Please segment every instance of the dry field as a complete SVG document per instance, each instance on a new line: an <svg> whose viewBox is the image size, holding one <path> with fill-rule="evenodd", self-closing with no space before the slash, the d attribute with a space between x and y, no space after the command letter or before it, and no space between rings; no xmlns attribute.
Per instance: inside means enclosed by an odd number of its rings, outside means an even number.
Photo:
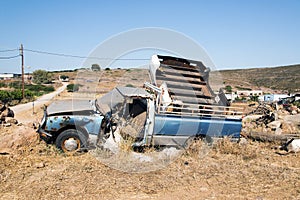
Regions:
<svg viewBox="0 0 300 200"><path fill-rule="evenodd" d="M14 150L5 155L0 155L0 199L131 199L253 199L300 199L300 157L297 153L283 156L276 154L272 148L273 144L268 144L253 142L246 144L231 143L226 140L215 145L205 154L199 150L203 144L200 141L192 145L189 149L167 166L156 171L140 173L128 173L110 168L99 161L89 153L66 155L59 152L52 146L31 137L35 134L32 129L29 135L30 128L25 128L26 133L19 129L20 133L27 135L27 142L21 142L17 146L13 146ZM7 129L14 130L15 126L11 128L2 128L6 135L16 134Z"/></svg>
<svg viewBox="0 0 300 200"><path fill-rule="evenodd" d="M278 155L273 147L279 144L263 143L248 141L244 143L232 143L226 140L221 141L210 147L205 146L201 141L194 142L188 150L184 152L169 164L154 171L139 173L129 173L106 166L90 153L80 153L69 155L63 154L54 147L39 140L31 122L20 126L0 127L0 199L260 199L300 199L300 154ZM123 83L128 83L129 78L136 85L143 83L138 74L132 75L130 71L121 71L116 74L107 75L99 83L106 81L106 89L122 82L112 83L117 76L123 78ZM42 108L38 108L33 116L30 111L19 114L20 119L30 118L34 121L40 119L42 112ZM136 163L131 166L126 156L120 158L120 165L127 162L126 168L136 167ZM58 98L71 98L70 93L64 92ZM141 165L147 165L147 162L141 162ZM103 73L112 73L108 71Z"/></svg>

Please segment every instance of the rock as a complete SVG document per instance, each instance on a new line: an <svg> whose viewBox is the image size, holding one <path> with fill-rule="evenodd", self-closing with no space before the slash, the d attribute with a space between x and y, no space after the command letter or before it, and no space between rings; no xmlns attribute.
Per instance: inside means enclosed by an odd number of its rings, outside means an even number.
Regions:
<svg viewBox="0 0 300 200"><path fill-rule="evenodd" d="M14 118L10 117L6 117L6 122L9 123L14 124L18 124L18 121Z"/></svg>
<svg viewBox="0 0 300 200"><path fill-rule="evenodd" d="M11 123L6 123L2 125L5 127L10 127L11 125Z"/></svg>
<svg viewBox="0 0 300 200"><path fill-rule="evenodd" d="M269 122L268 127L272 129L276 129L280 127L282 123L280 122L282 121L274 121L270 123Z"/></svg>
<svg viewBox="0 0 300 200"><path fill-rule="evenodd" d="M35 166L37 168L44 168L45 166L46 165L42 162L38 162L40 163L36 163Z"/></svg>
<svg viewBox="0 0 300 200"><path fill-rule="evenodd" d="M276 127L275 134L276 135L281 135L282 134L282 130L279 126L277 129Z"/></svg>
<svg viewBox="0 0 300 200"><path fill-rule="evenodd" d="M245 138L240 138L239 144L242 145L247 145L248 143L247 139Z"/></svg>
<svg viewBox="0 0 300 200"><path fill-rule="evenodd" d="M166 148L160 152L159 157L161 159L171 158L171 159L176 157L177 156L178 156L181 151L173 147L169 147L171 148Z"/></svg>

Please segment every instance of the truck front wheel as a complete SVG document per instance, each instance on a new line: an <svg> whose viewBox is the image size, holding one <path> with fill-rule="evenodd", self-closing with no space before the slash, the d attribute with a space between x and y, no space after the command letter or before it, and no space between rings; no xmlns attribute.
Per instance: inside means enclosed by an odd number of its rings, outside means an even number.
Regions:
<svg viewBox="0 0 300 200"><path fill-rule="evenodd" d="M55 143L57 148L63 151L64 152L74 152L86 147L87 142L87 138L84 135L84 134L77 130L73 129L69 129L60 133L57 138Z"/></svg>

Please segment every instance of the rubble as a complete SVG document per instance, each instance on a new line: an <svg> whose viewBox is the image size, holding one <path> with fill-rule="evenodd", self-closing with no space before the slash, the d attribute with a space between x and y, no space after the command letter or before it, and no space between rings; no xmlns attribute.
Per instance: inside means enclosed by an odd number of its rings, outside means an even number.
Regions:
<svg viewBox="0 0 300 200"><path fill-rule="evenodd" d="M296 109L291 105L285 106L274 104L259 104L253 111L249 113L247 117L243 121L243 125L244 131L243 135L247 138L251 138L255 140L270 142L277 142L275 141L286 142L292 138L300 138L300 114L298 114L298 109Z"/></svg>
<svg viewBox="0 0 300 200"><path fill-rule="evenodd" d="M291 139L287 142L284 145L280 146L280 150L284 150L288 153L295 153L300 152L300 139L293 139L295 138Z"/></svg>
<svg viewBox="0 0 300 200"><path fill-rule="evenodd" d="M0 123L5 125L6 126L11 126L11 124L16 124L19 122L15 119L14 118L14 114L13 110L10 109L6 103L0 103Z"/></svg>

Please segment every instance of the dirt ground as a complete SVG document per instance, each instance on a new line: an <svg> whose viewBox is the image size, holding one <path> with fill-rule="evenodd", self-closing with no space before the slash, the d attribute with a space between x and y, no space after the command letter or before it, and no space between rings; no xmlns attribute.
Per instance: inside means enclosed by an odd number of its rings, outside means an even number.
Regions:
<svg viewBox="0 0 300 200"><path fill-rule="evenodd" d="M210 149L207 155L203 155L199 148L203 145L200 141L192 146L176 160L166 167L156 171L141 173L128 173L113 169L103 164L89 153L66 155L58 152L56 148L37 139L31 139L26 145L15 147L13 152L0 154L0 199L121 199L242 199L300 199L300 158L299 154L278 155L272 148L274 144L254 142L248 142L248 144L240 144L223 141ZM14 134L7 130L5 135ZM1 128L2 133L4 131L10 128ZM35 134L32 129L31 135Z"/></svg>
<svg viewBox="0 0 300 200"><path fill-rule="evenodd" d="M114 169L102 163L90 153L80 153L69 155L61 153L53 146L39 140L32 123L25 123L20 126L14 125L10 127L0 127L0 166L0 199L181 199L275 199L300 199L300 154L291 153L286 155L279 155L274 148L278 144L249 141L245 143L232 143L226 140L221 141L209 148L204 155L203 150L204 144L200 141L192 144L190 148L165 167L154 171L139 173L130 173ZM42 115L42 109L37 107L34 114L30 111L19 114L25 118L32 118L32 121L39 121ZM71 97L67 92L61 94L58 98Z"/></svg>

